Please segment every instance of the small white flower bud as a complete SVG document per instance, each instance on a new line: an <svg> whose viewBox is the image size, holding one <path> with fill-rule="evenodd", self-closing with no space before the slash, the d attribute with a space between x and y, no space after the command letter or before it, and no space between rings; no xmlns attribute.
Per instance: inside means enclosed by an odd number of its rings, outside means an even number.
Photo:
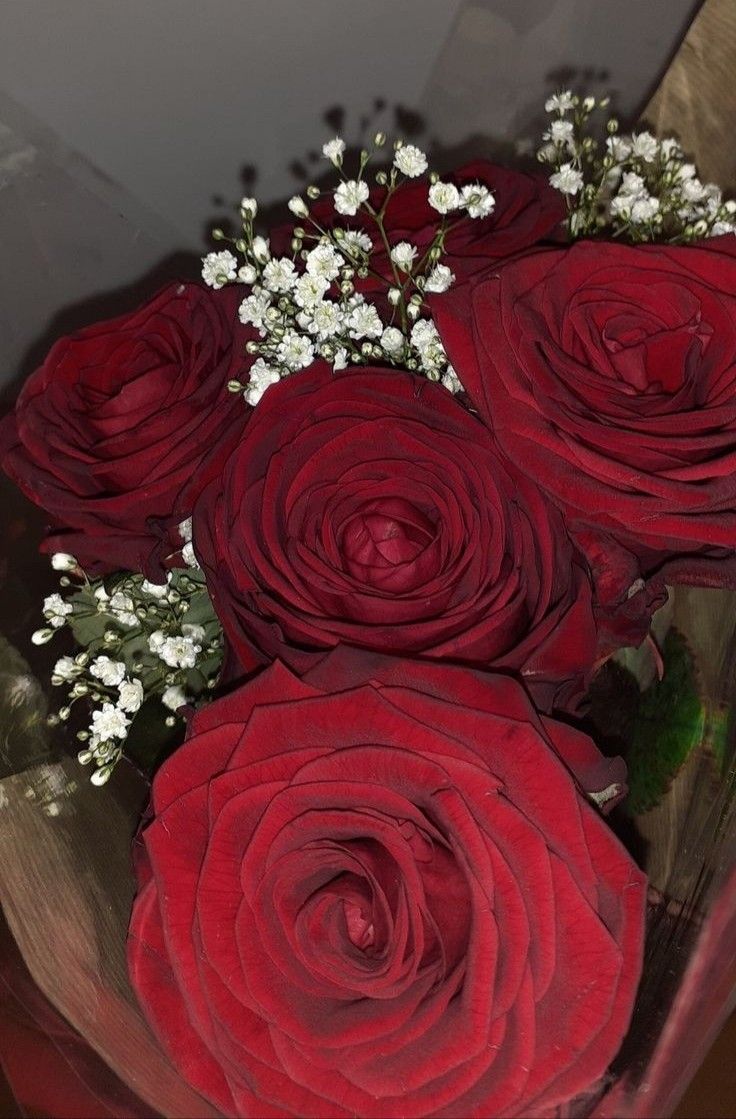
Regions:
<svg viewBox="0 0 736 1119"><path fill-rule="evenodd" d="M33 644L38 645L42 645L48 642L54 636L54 630L51 628L44 627L33 632L31 639Z"/></svg>
<svg viewBox="0 0 736 1119"><path fill-rule="evenodd" d="M309 212L308 208L300 196L296 195L289 199L288 206L289 210L297 217L307 218Z"/></svg>
<svg viewBox="0 0 736 1119"><path fill-rule="evenodd" d="M255 217L258 209L256 198L246 196L241 199L240 208L242 214L251 219Z"/></svg>
<svg viewBox="0 0 736 1119"><path fill-rule="evenodd" d="M110 765L105 765L93 772L90 778L91 783L96 786L100 787L107 783L111 775L113 767Z"/></svg>
<svg viewBox="0 0 736 1119"><path fill-rule="evenodd" d="M253 255L259 263L266 263L270 258L270 252L268 240L261 236L257 236L253 239L252 248Z"/></svg>
<svg viewBox="0 0 736 1119"><path fill-rule="evenodd" d="M78 561L73 555L61 552L57 552L52 555L51 560L52 569L59 571L70 571L75 569L78 565Z"/></svg>

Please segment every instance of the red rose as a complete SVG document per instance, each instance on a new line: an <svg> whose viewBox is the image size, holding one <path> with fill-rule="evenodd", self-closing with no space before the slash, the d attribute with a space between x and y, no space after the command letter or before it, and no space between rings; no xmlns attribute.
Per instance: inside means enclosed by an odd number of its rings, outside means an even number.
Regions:
<svg viewBox="0 0 736 1119"><path fill-rule="evenodd" d="M195 716L187 743L166 762L153 784L154 819L143 835L150 865L134 908L128 945L131 978L152 1025L185 1078L228 1115L321 1117L543 1117L598 1081L617 1052L628 1023L640 971L645 879L554 753L597 753L591 742L564 724L538 718L524 692L514 681L447 666L398 661L340 648L300 681L279 664Z"/></svg>
<svg viewBox="0 0 736 1119"><path fill-rule="evenodd" d="M93 570L150 568L152 554L163 547L157 521L175 523L189 516L195 498L208 479L218 473L245 425L249 411L242 399L227 392L227 380L243 371L246 330L237 323L238 290L230 287L218 293L196 284L172 284L136 312L89 327L58 341L22 390L13 415L5 419L0 441L4 469L29 498L48 512L61 531L45 543L45 550L68 550Z"/></svg>
<svg viewBox="0 0 736 1119"><path fill-rule="evenodd" d="M542 706L566 701L596 657L588 575L577 560L556 511L529 480L501 462L486 428L442 387L405 372L371 369L336 374L321 364L269 388L223 472L202 494L193 517L194 543L222 624L245 670L276 657L302 668L303 654L345 643L385 652L411 653L522 672ZM554 695L567 684L565 697Z"/></svg>
<svg viewBox="0 0 736 1119"><path fill-rule="evenodd" d="M434 311L443 342L469 396L509 456L558 502L592 564L602 602L610 604L636 594L642 579L676 557L667 570L668 578L716 584L730 579L736 539L736 239L730 235L694 247L642 246L584 242L567 249L536 251L510 261L438 299Z"/></svg>
<svg viewBox="0 0 736 1119"><path fill-rule="evenodd" d="M546 178L515 172L479 159L442 178L460 188L468 184L479 183L488 187L495 197L494 211L485 219L473 219L461 212L447 215L450 230L445 239L442 263L448 265L459 280L470 276L486 267L490 258L503 258L526 248L551 234L565 217L565 205L561 195L548 185ZM405 239L418 248L418 260L430 246L442 217L428 202L429 182L423 178L415 181L405 180L391 197L384 215L384 225L392 245ZM389 257L370 218L361 213L354 219L342 217L335 209L330 195L310 207L310 213L322 228L360 228L374 240L369 266L387 281L393 282L393 271ZM276 254L288 252L292 226L276 231L272 239ZM365 292L381 288L383 284L374 276L354 280L359 290ZM380 209L386 191L377 187L371 194L371 204Z"/></svg>

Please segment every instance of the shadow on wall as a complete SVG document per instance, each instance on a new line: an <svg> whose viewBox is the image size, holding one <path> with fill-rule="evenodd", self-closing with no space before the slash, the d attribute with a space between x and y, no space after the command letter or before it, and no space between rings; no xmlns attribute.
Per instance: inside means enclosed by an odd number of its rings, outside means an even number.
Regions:
<svg viewBox="0 0 736 1119"><path fill-rule="evenodd" d="M429 130L427 122L419 112L402 105L388 106L383 98L375 98L369 110L360 116L358 131L367 147L377 131L385 131L389 138L381 160L376 158L375 169L390 163L392 157L391 138L398 137L418 144L427 153L431 168L443 174L473 159L484 158L522 171L541 173L534 152L547 122L542 100L536 110L520 123L518 141L481 134L474 135L455 145L442 144ZM178 280L197 280L200 274L200 258L192 252L178 251L165 256L134 282L74 302L56 312L41 335L32 340L12 380L0 392L0 415L9 410L24 380L41 364L54 341L85 326L126 314L151 298L163 285ZM564 87L611 94L611 113L615 113L617 93L608 88L608 72L602 69L563 67L550 72L546 78L548 93ZM311 183L324 190L335 188L335 174L320 152L311 148L297 155L289 165L295 193L304 192ZM212 228L219 227L229 237L237 237L237 204L215 193L211 199L216 210L201 226L203 253L212 248ZM259 209L257 223L262 232L293 221L284 200ZM326 109L321 117L331 134L356 133L343 107L335 104ZM241 168L240 177L244 193L258 195L259 169L249 162ZM359 164L360 148L357 144L346 150L344 164L347 170ZM629 128L631 122L623 120L622 127Z"/></svg>

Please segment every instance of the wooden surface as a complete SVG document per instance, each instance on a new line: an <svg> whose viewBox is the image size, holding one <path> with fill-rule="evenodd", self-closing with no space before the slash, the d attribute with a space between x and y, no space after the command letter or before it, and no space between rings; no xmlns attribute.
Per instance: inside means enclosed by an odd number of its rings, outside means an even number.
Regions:
<svg viewBox="0 0 736 1119"><path fill-rule="evenodd" d="M134 889L130 861L130 841L141 807L142 783L120 771L114 790L92 788L73 758L59 763L36 766L0 782L0 893L6 918L34 980L55 1006L124 1081L155 1110L172 1117L212 1116L217 1113L182 1082L152 1037L138 1009L128 981L125 957L125 935Z"/></svg>
<svg viewBox="0 0 736 1119"><path fill-rule="evenodd" d="M733 122L736 115L736 3L732 0L705 0L656 92L641 115L659 137L675 134L699 169L703 181L713 181L732 193L736 187L736 145L733 132Z"/></svg>

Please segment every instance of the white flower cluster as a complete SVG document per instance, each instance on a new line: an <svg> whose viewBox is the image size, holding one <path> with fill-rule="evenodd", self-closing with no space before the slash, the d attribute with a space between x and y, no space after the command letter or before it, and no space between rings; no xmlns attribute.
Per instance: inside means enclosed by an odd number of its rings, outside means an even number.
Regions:
<svg viewBox="0 0 736 1119"><path fill-rule="evenodd" d="M425 296L446 291L456 279L449 266L441 262L445 238L455 221L489 217L496 203L491 191L480 182L458 187L431 174L427 190L427 202L437 215L436 230L429 246L420 247L404 239L392 244L383 219L389 198L408 179L417 179L428 172L428 158L417 146L396 141L391 168L378 171L372 188L365 177L371 153L362 151L358 175L351 179L342 171L346 145L339 136L323 145L323 156L335 166L341 180L329 196L336 215L360 221L354 225L342 221L322 223L311 215L309 203L322 194L317 187L309 186L306 199L294 195L287 207L301 223L293 228L288 255L274 253L268 240L253 232L258 203L252 197L241 200L242 236L234 240L231 249L208 254L203 261L202 278L213 287L236 281L248 288L239 308L239 319L259 334L247 347L254 357L246 384L231 380L229 390L242 393L249 404L255 405L271 385L322 358L339 371L353 364L386 364L408 368L443 383L452 392L462 391L460 382L451 367L430 319ZM385 145L385 136L379 133L373 142L376 150ZM223 231L215 230L215 239L224 240ZM374 266L380 253L383 271Z"/></svg>
<svg viewBox="0 0 736 1119"><path fill-rule="evenodd" d="M716 184L703 184L675 139L659 140L646 130L630 135L620 135L615 117L607 120L605 144L601 146L596 138L588 133L588 121L595 109L607 109L608 99L582 98L565 90L548 99L544 108L554 116L543 136L544 143L537 153L540 161L555 168L549 176L550 184L567 198L569 233L574 237L606 232L635 242L650 241L685 242L736 231L736 202L724 201Z"/></svg>
<svg viewBox="0 0 736 1119"><path fill-rule="evenodd" d="M108 780L119 758L136 714L146 700L156 696L166 711L165 721L173 727L176 712L195 701L215 683L222 656L222 632L205 590L202 573L193 568L172 570L161 585L134 574L119 576L115 586L108 589L101 580L89 581L77 563L63 565L60 553L51 558L55 570L73 572L85 582L75 585L67 575L61 576L62 588L70 588L66 596L57 593L47 597L42 611L50 626L33 636L37 643L44 643L59 629L68 624L83 649L75 655L65 655L56 660L51 684L68 687L68 701L51 719L51 723L68 721L75 703L83 698L89 706L89 724L76 735L84 745L78 756L82 764L94 763L91 780L99 786ZM191 522L183 522L179 533L191 549Z"/></svg>

